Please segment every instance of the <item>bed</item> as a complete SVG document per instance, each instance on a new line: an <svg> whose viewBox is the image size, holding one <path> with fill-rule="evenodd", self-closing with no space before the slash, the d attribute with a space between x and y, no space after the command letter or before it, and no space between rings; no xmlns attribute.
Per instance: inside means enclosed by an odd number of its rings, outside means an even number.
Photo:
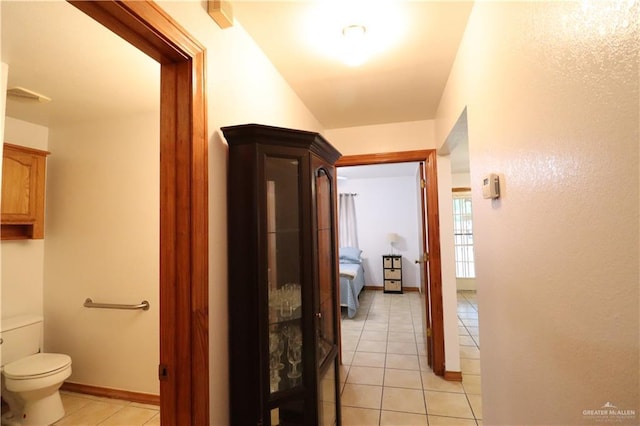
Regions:
<svg viewBox="0 0 640 426"><path fill-rule="evenodd" d="M341 306L347 307L347 312L348 318L352 318L356 315L359 304L358 297L364 286L364 271L361 256L362 251L360 249L351 247L340 247L339 253L340 289L340 300Z"/></svg>

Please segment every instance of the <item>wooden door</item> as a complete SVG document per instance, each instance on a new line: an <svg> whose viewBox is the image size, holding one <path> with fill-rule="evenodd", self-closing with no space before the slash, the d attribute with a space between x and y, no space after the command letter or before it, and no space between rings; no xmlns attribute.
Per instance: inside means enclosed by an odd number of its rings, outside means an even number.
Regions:
<svg viewBox="0 0 640 426"><path fill-rule="evenodd" d="M418 237L419 243L419 258L415 260L415 264L419 264L420 278L420 294L422 305L424 306L422 318L423 322L423 329L425 333L425 343L428 363L429 367L433 368L433 342L431 308L429 270L427 244L427 236L428 230L425 225L426 209L426 183L424 167L424 162L420 162L416 176L417 182L416 182L418 206L418 214L420 233Z"/></svg>

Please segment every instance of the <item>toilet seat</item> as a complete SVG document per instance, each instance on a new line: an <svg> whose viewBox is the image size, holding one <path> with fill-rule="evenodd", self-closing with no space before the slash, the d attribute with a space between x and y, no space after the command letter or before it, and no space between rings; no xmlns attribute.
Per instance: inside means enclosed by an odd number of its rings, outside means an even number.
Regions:
<svg viewBox="0 0 640 426"><path fill-rule="evenodd" d="M55 374L71 366L71 357L65 354L47 353L38 353L33 355L17 360L4 366L3 373L7 379L18 380L26 380L44 377Z"/></svg>

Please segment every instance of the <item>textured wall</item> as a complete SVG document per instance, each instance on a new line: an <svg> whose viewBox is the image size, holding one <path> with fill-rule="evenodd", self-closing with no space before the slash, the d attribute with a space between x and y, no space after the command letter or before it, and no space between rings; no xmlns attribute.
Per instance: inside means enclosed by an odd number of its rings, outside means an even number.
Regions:
<svg viewBox="0 0 640 426"><path fill-rule="evenodd" d="M477 2L439 109L436 132L442 142L460 113L467 106L476 244L484 419L484 424L583 424L592 422L588 410L598 409L609 402L621 409L636 410L636 420L621 419L637 425L639 408L639 376L638 124L638 2L540 2L527 3ZM501 174L503 197L497 201L482 200L479 182L488 171Z"/></svg>

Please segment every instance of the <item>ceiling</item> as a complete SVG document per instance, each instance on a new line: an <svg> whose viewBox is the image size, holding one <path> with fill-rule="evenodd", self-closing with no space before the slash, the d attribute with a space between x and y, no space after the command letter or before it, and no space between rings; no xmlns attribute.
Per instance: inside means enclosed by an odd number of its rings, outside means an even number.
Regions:
<svg viewBox="0 0 640 426"><path fill-rule="evenodd" d="M433 119L449 74L473 4L469 1L343 0L317 0L313 1L233 1L234 13L238 22L253 38L315 116L326 129L418 120ZM367 62L357 67L346 66L339 57L344 42L341 30L348 25L362 25L366 27L363 50L371 43L376 47Z"/></svg>
<svg viewBox="0 0 640 426"><path fill-rule="evenodd" d="M47 104L7 97L7 115L43 126L159 110L160 67L158 63L64 1L1 1L1 60L9 65L8 88L19 86L44 95L53 100Z"/></svg>
<svg viewBox="0 0 640 426"><path fill-rule="evenodd" d="M471 1L337 0L237 1L232 2L237 25L242 26L256 42L325 129L408 121L433 119L459 45L472 5ZM20 86L52 98L51 103L35 103L7 98L7 115L47 126L74 121L159 110L159 65L154 61L64 1L2 1L2 61L9 64L8 87ZM336 55L342 42L342 29L351 23L366 26L365 40L370 40L377 49L371 49L368 61L357 67L346 66ZM200 0L201 7L206 8L206 1Z"/></svg>

